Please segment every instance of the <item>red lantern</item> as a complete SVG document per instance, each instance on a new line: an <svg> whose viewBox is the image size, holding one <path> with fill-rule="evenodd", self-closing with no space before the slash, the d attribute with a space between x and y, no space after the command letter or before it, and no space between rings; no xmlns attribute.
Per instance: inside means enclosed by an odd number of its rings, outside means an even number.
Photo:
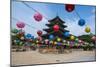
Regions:
<svg viewBox="0 0 100 67"><path fill-rule="evenodd" d="M39 36L37 39L39 40L37 41L42 41L42 37Z"/></svg>
<svg viewBox="0 0 100 67"><path fill-rule="evenodd" d="M54 25L53 27L54 31L58 31L59 29L59 25Z"/></svg>
<svg viewBox="0 0 100 67"><path fill-rule="evenodd" d="M37 13L33 16L36 21L41 21L42 19L42 15L39 13Z"/></svg>
<svg viewBox="0 0 100 67"><path fill-rule="evenodd" d="M42 35L42 31L40 30L36 32L38 33L37 34L40 36Z"/></svg>
<svg viewBox="0 0 100 67"><path fill-rule="evenodd" d="M96 37L94 36L91 38L94 42L96 39Z"/></svg>
<svg viewBox="0 0 100 67"><path fill-rule="evenodd" d="M68 12L72 12L75 8L75 5L71 4L67 4L66 3L65 8Z"/></svg>
<svg viewBox="0 0 100 67"><path fill-rule="evenodd" d="M19 32L17 35L20 39L23 35L24 37L25 32L21 32L23 31Z"/></svg>
<svg viewBox="0 0 100 67"><path fill-rule="evenodd" d="M18 28L24 28L25 26L24 22L19 22L16 24Z"/></svg>

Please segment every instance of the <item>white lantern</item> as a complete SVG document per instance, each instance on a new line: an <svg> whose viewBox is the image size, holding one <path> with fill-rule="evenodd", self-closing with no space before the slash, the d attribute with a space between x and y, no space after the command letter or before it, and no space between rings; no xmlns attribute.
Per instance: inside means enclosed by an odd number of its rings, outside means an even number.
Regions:
<svg viewBox="0 0 100 67"><path fill-rule="evenodd" d="M21 37L21 40L24 40L24 37Z"/></svg>

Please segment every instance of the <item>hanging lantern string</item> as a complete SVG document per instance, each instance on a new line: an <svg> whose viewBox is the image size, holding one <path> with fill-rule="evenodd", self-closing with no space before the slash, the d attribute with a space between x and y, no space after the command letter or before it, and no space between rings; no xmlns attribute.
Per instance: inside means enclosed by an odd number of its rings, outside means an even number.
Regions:
<svg viewBox="0 0 100 67"><path fill-rule="evenodd" d="M78 12L75 10L75 12L80 19L81 19L81 18Z"/></svg>
<svg viewBox="0 0 100 67"><path fill-rule="evenodd" d="M25 22L26 25L32 28L36 29L36 28L26 23ZM19 21L19 20L13 17L11 18L14 20Z"/></svg>
<svg viewBox="0 0 100 67"><path fill-rule="evenodd" d="M31 6L24 2L22 2L22 3L34 11L40 13L38 14L42 14L40 12L33 8ZM42 15L47 21L49 19L47 18L43 15Z"/></svg>

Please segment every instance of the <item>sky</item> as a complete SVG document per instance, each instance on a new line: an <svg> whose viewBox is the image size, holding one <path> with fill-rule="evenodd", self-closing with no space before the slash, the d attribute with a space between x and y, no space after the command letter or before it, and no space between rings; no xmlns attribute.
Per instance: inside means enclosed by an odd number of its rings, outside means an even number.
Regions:
<svg viewBox="0 0 100 67"><path fill-rule="evenodd" d="M43 31L43 34L47 33L44 31L43 30L44 29L49 28L44 24L49 24L48 20L55 18L57 16L59 16L65 23L63 24L68 26L68 27L64 29L71 31L70 32L70 34L72 34L76 36L79 36L85 34L90 34L88 33L87 33L84 31L87 25L88 26L89 26L91 30L91 33L95 34L95 22L96 24L95 19L95 6L78 5L75 5L75 10L74 10L71 12L67 12L65 9L65 5L63 4L47 3L31 2L24 2L26 3L34 9L36 9L34 10L31 9L25 5L20 1L12 1L11 12L11 18L12 22L11 25L12 29L16 28L18 29L16 25L16 24L18 21L18 20L20 21L25 23L26 24L24 28L22 29L25 30L26 34L28 33L32 34L35 37L39 36L37 34L38 29L39 30L41 30ZM35 13L38 13L35 10L37 10L41 15L42 13L43 18L40 22L36 21L33 17ZM81 18L85 20L86 22L87 23L83 26L79 26L78 23L78 22ZM76 14L78 13L80 16L80 17ZM17 20L15 20L16 18Z"/></svg>

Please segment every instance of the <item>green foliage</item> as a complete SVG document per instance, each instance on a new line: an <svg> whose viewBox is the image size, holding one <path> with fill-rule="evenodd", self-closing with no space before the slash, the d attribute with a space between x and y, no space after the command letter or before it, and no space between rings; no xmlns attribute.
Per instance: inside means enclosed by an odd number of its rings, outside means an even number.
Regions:
<svg viewBox="0 0 100 67"><path fill-rule="evenodd" d="M90 35L85 35L79 36L80 39L86 42L91 43L92 42L91 37L93 37L89 34Z"/></svg>

